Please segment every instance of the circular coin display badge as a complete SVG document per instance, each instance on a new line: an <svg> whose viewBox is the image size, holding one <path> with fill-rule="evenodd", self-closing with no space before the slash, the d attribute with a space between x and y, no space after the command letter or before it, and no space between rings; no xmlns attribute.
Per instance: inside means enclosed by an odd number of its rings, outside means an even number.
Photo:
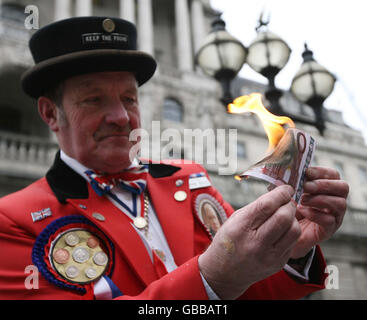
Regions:
<svg viewBox="0 0 367 320"><path fill-rule="evenodd" d="M81 284L88 283L97 279L104 274L108 265L108 256L102 248L100 242L93 233L84 229L73 229L62 232L52 244L49 256L50 261L53 267L58 273L62 277L69 281L75 282Z"/></svg>
<svg viewBox="0 0 367 320"><path fill-rule="evenodd" d="M49 282L62 288L72 289L85 294L90 289L91 283L96 281L103 276L112 277L114 258L114 248L112 243L99 228L86 218L78 215L73 215L60 218L50 223L38 236L33 247L32 254L32 260L40 272Z"/></svg>

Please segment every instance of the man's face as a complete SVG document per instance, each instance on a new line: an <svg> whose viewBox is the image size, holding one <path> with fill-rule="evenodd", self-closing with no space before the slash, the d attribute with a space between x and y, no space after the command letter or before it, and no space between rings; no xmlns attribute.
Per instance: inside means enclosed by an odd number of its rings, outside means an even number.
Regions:
<svg viewBox="0 0 367 320"><path fill-rule="evenodd" d="M77 76L65 81L61 112L58 118L58 129L56 133L61 147L65 153L74 158L87 167L109 173L116 173L130 165L129 152L131 148L136 142L129 141L129 135L132 130L140 127L140 115L138 107L138 96L136 80L134 74L129 72L103 72Z"/></svg>
<svg viewBox="0 0 367 320"><path fill-rule="evenodd" d="M204 221L205 221L213 232L217 232L220 227L221 226L216 213L212 206L206 203L203 206L204 215L203 216Z"/></svg>

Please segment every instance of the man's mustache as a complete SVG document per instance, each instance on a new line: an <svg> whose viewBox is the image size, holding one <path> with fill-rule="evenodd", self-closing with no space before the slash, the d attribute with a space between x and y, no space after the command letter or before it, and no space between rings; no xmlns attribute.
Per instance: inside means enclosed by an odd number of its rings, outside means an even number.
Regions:
<svg viewBox="0 0 367 320"><path fill-rule="evenodd" d="M117 125L109 125L107 126L103 126L98 129L94 134L93 136L94 138L97 142L111 136L127 136L127 138L130 134L131 130L130 124L122 127Z"/></svg>

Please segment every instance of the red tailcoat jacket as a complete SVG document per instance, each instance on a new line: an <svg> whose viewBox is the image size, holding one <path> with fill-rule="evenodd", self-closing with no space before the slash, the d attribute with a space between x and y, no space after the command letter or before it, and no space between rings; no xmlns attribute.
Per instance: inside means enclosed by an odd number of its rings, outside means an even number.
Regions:
<svg viewBox="0 0 367 320"><path fill-rule="evenodd" d="M202 194L215 198L228 216L235 210L224 201L218 191L211 186L195 189L189 189L189 175L203 172L207 175L205 169L197 164L186 164L174 165L158 163L149 165L147 183L149 195L178 268L169 273L157 267L157 263L153 263L143 242L132 226L129 218L118 209L104 196L98 196L87 182L64 163L58 154L53 165L44 177L22 190L4 197L0 201L0 299L93 299L93 282L83 285L69 283L56 274L44 253L43 248L59 229L83 225L88 227L92 225L110 244L109 256L111 263L109 270L109 277L122 293L119 299L208 299L198 268L198 256L210 245L211 237L207 229L198 217L195 207L195 199ZM247 299L298 299L312 292L323 288L325 263L319 247L317 247L310 271L310 282L303 283L281 271L251 286L240 298ZM36 266L39 273L37 286L27 286L27 279L31 274L32 266ZM187 198L178 202L173 195L178 191L185 191ZM43 218L35 221L31 218L36 211ZM103 221L96 219L95 212L104 216ZM179 178L184 183L179 186L175 185Z"/></svg>

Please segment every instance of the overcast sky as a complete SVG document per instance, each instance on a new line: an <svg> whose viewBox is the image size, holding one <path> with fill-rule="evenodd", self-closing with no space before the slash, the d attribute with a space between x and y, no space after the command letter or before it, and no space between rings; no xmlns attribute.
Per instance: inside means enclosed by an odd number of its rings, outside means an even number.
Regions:
<svg viewBox="0 0 367 320"><path fill-rule="evenodd" d="M291 81L303 61L301 55L303 51L305 40L314 54L314 58L338 78L334 91L325 102L326 107L342 111L345 122L352 127L364 131L367 139L367 105L366 101L367 87L367 42L366 38L367 24L366 12L367 4L366 0L267 0L211 0L212 7L223 12L222 18L226 21L227 30L247 47L256 36L255 28L261 12L265 10L265 18L270 14L269 30L275 33L288 43L292 51L289 62L279 74L276 79L276 85L282 89L289 89ZM266 79L245 65L240 72L240 76L264 83L268 83Z"/></svg>

